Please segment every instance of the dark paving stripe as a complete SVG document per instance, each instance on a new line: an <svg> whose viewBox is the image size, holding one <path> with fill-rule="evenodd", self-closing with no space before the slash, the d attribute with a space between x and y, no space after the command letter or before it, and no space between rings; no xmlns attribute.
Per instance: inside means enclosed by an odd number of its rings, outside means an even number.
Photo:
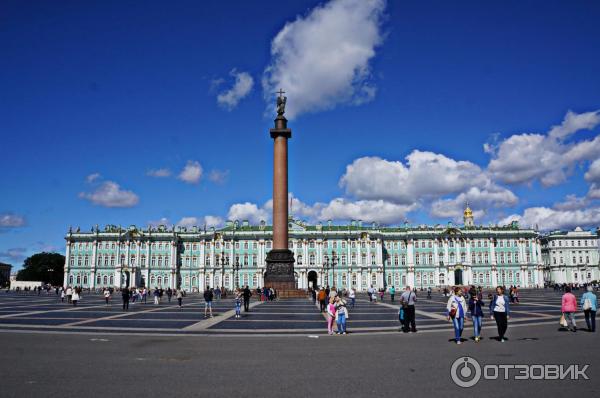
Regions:
<svg viewBox="0 0 600 398"><path fill-rule="evenodd" d="M190 325L196 323L196 321L171 321L159 320L150 322L135 320L113 319L115 320L105 320L93 322L85 325L92 327L115 327L138 328L145 331L152 332L152 328L170 328L179 329Z"/></svg>

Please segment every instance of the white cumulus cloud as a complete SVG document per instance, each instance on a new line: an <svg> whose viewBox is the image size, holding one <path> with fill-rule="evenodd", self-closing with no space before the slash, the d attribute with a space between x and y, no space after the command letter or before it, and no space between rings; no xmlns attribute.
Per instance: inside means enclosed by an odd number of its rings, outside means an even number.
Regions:
<svg viewBox="0 0 600 398"><path fill-rule="evenodd" d="M161 168L157 169L152 169L147 171L146 175L159 178L170 177L172 173L171 173L170 169L166 168Z"/></svg>
<svg viewBox="0 0 600 398"><path fill-rule="evenodd" d="M511 184L529 183L538 180L545 186L553 186L563 183L572 172L578 162L594 160L600 157L600 136L591 139L574 142L566 140L581 130L593 130L600 122L600 111L588 112L579 114L569 111L560 125L552 127L548 134L533 133L512 135L499 143L494 145L488 144L484 146L485 151L491 154L492 158L489 163L488 170L495 179Z"/></svg>
<svg viewBox="0 0 600 398"><path fill-rule="evenodd" d="M266 221L270 219L270 214L264 207L260 207L253 203L247 202L243 203L238 203L231 206L228 213L228 220L247 220L251 223L256 224L260 223L260 221L264 220Z"/></svg>
<svg viewBox="0 0 600 398"><path fill-rule="evenodd" d="M376 54L376 49L382 42L382 18L386 5L386 0L332 0L325 4L318 6L305 16L298 16L295 21L286 24L273 40L271 46L271 61L264 74L262 82L265 98L269 105L273 104L274 93L281 87L285 90L289 99L286 109L286 116L293 118L303 113L331 109L340 104L359 104L370 101L375 95L376 88L370 80L371 70L370 62Z"/></svg>
<svg viewBox="0 0 600 398"><path fill-rule="evenodd" d="M183 170L179 174L178 178L183 181L190 184L198 184L202 176L203 171L202 167L199 162L190 160L187 163Z"/></svg>
<svg viewBox="0 0 600 398"><path fill-rule="evenodd" d="M217 99L218 104L226 109L231 110L235 108L242 99L250 93L254 84L254 80L250 74L246 72L238 72L235 68L229 73L235 80L233 86L229 89L218 94Z"/></svg>
<svg viewBox="0 0 600 398"><path fill-rule="evenodd" d="M26 222L24 217L16 214L10 213L0 213L0 228L16 228L24 226Z"/></svg>
<svg viewBox="0 0 600 398"><path fill-rule="evenodd" d="M88 200L94 204L105 207L133 207L139 203L139 197L132 191L122 189L118 184L112 181L104 181L92 192L81 192L79 195L80 198Z"/></svg>
<svg viewBox="0 0 600 398"><path fill-rule="evenodd" d="M514 220L519 221L522 227L533 227L538 226L540 230L572 229L578 226L585 228L588 227L594 228L600 225L600 207L595 207L580 209L561 209L545 207L531 207L525 209L522 215L517 214L507 217L499 222L501 226L509 223Z"/></svg>

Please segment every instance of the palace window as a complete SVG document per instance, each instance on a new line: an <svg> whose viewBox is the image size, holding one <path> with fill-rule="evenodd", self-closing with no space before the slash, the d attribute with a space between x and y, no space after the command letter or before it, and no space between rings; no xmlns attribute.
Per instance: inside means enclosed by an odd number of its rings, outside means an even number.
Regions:
<svg viewBox="0 0 600 398"><path fill-rule="evenodd" d="M169 257L165 257L164 263L166 268L167 267L169 266Z"/></svg>
<svg viewBox="0 0 600 398"><path fill-rule="evenodd" d="M146 259L145 255L141 255L141 260L140 264L142 267L146 266Z"/></svg>
<svg viewBox="0 0 600 398"><path fill-rule="evenodd" d="M342 241L341 244L342 249L345 249L346 247L346 242L344 241Z"/></svg>
<svg viewBox="0 0 600 398"><path fill-rule="evenodd" d="M266 243L266 247L267 249L271 249L271 241L267 241Z"/></svg>
<svg viewBox="0 0 600 398"><path fill-rule="evenodd" d="M115 266L115 262L116 262L115 256L111 256L110 260L110 264L111 266ZM112 285L112 282L111 283Z"/></svg>
<svg viewBox="0 0 600 398"><path fill-rule="evenodd" d="M315 258L314 254L311 254L309 257L309 265L314 266L315 264Z"/></svg>
<svg viewBox="0 0 600 398"><path fill-rule="evenodd" d="M461 253L460 258L461 256L461 263L465 263L466 261L466 253L462 252L464 253Z"/></svg>
<svg viewBox="0 0 600 398"><path fill-rule="evenodd" d="M302 265L303 256L302 255L298 255L297 259L297 263L298 265Z"/></svg>
<svg viewBox="0 0 600 398"><path fill-rule="evenodd" d="M406 265L406 255L403 254L401 258L401 263L402 265Z"/></svg>
<svg viewBox="0 0 600 398"><path fill-rule="evenodd" d="M81 283L81 275L77 275L76 281L77 285L80 285Z"/></svg>
<svg viewBox="0 0 600 398"><path fill-rule="evenodd" d="M342 255L341 258L341 263L342 265L346 265L347 264L347 260L346 255Z"/></svg>
<svg viewBox="0 0 600 398"><path fill-rule="evenodd" d="M210 256L206 256L205 258L205 262L206 266L210 266L211 264L211 258Z"/></svg>
<svg viewBox="0 0 600 398"><path fill-rule="evenodd" d="M162 256L158 256L158 267L161 267L162 265Z"/></svg>
<svg viewBox="0 0 600 398"><path fill-rule="evenodd" d="M106 275L103 277L103 284L106 285L108 284L108 279Z"/></svg>
<svg viewBox="0 0 600 398"><path fill-rule="evenodd" d="M395 255L394 258L394 265L397 266L399 265L399 259L398 255Z"/></svg>
<svg viewBox="0 0 600 398"><path fill-rule="evenodd" d="M363 253L361 255L361 265L366 265L367 263L366 255L367 254Z"/></svg>
<svg viewBox="0 0 600 398"><path fill-rule="evenodd" d="M356 265L356 253L352 253L351 257L352 265Z"/></svg>
<svg viewBox="0 0 600 398"><path fill-rule="evenodd" d="M420 256L418 253L415 257L415 262L418 266L420 263Z"/></svg>
<svg viewBox="0 0 600 398"><path fill-rule="evenodd" d="M252 265L255 265L256 267L257 263L257 257L258 256L254 255L252 257Z"/></svg>
<svg viewBox="0 0 600 398"><path fill-rule="evenodd" d="M101 284L101 277L99 274L96 279L96 284L99 285Z"/></svg>
<svg viewBox="0 0 600 398"><path fill-rule="evenodd" d="M376 265L376 256L373 254L371 254L371 265Z"/></svg>
<svg viewBox="0 0 600 398"><path fill-rule="evenodd" d="M471 263L474 264L476 263L476 257L475 253L472 253L471 258Z"/></svg>
<svg viewBox="0 0 600 398"><path fill-rule="evenodd" d="M486 252L484 255L484 261L487 265L489 262L489 254Z"/></svg>
<svg viewBox="0 0 600 398"><path fill-rule="evenodd" d="M451 252L453 253L450 253L450 264L455 264L455 253Z"/></svg>

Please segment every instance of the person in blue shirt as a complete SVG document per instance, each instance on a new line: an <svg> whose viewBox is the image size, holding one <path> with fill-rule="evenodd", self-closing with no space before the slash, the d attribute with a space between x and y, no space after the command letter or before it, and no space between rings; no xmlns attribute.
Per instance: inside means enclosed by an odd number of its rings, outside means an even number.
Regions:
<svg viewBox="0 0 600 398"><path fill-rule="evenodd" d="M586 322L589 332L595 332L595 328L597 307L597 297L593 292L593 288L591 285L587 287L587 292L583 294L580 300L580 304L584 312Z"/></svg>
<svg viewBox="0 0 600 398"><path fill-rule="evenodd" d="M484 303L480 294L475 294L470 297L468 305L471 316L473 322L474 332L474 336L475 342L480 342L480 337L482 324L482 320L484 315L482 307L483 307Z"/></svg>

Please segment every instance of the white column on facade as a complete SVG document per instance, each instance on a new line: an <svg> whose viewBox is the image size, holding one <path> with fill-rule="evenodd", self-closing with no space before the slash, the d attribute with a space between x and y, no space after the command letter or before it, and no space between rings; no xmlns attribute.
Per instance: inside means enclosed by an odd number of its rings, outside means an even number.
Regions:
<svg viewBox="0 0 600 398"><path fill-rule="evenodd" d="M177 287L177 244L175 241L171 241L170 256L170 277L169 286L173 289Z"/></svg>
<svg viewBox="0 0 600 398"><path fill-rule="evenodd" d="M66 257L65 261L64 270L63 287L67 287L68 283L68 279L70 267L71 246L71 242L67 240L66 245Z"/></svg>

